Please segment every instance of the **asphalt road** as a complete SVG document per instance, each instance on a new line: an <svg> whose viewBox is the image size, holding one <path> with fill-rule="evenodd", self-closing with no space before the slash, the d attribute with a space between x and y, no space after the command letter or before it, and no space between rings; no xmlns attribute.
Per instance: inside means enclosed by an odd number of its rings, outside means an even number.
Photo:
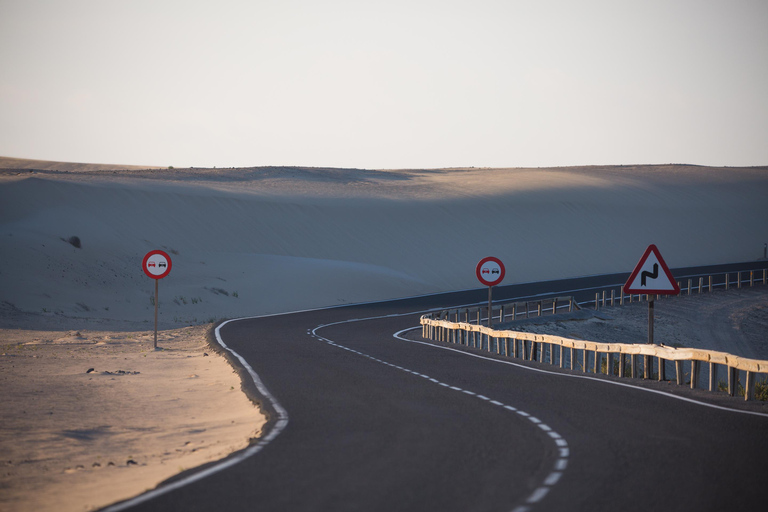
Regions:
<svg viewBox="0 0 768 512"><path fill-rule="evenodd" d="M154 491L112 510L406 511L641 510L739 510L765 503L765 483L768 476L768 417L724 410L574 372L554 370L551 366L505 359L437 343L419 343L416 336L392 335L418 325L418 316L430 309L485 302L487 289L233 321L220 327L220 337L257 375L251 392L262 397L270 416L265 438L252 448L219 464L185 474ZM623 282L627 275L611 275L495 288L494 298L507 299L548 294L594 298L594 288ZM720 268L675 269L675 276L724 270Z"/></svg>

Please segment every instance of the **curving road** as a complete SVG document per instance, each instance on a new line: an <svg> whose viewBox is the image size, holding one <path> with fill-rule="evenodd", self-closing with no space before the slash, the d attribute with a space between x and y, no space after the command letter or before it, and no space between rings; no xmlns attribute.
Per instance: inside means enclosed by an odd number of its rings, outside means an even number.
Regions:
<svg viewBox="0 0 768 512"><path fill-rule="evenodd" d="M477 290L388 302L231 321L217 329L221 342L239 358L253 393L261 397L270 416L266 435L258 444L222 462L185 474L151 492L107 510L424 511L625 510L739 510L765 503L764 483L768 474L768 415L726 410L606 379L488 355L437 343L425 343L407 332L428 309L484 302L487 291ZM594 297L594 289L623 282L624 274L501 287L494 291L495 299L572 294L584 300ZM677 276L720 271L726 267L675 270Z"/></svg>

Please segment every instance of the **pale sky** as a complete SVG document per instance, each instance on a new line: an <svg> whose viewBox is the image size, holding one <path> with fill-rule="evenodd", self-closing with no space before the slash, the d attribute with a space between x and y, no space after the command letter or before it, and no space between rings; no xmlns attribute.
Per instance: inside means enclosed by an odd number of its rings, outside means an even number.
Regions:
<svg viewBox="0 0 768 512"><path fill-rule="evenodd" d="M499 167L677 163L738 166L768 165L768 1L764 0L465 0L346 0L0 0L0 155L36 159L183 167L289 165L374 168Z"/></svg>

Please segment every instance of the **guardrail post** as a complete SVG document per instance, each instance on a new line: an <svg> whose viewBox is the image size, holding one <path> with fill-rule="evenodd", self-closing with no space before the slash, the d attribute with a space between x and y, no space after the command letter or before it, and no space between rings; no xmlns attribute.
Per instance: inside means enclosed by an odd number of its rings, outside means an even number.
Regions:
<svg viewBox="0 0 768 512"><path fill-rule="evenodd" d="M600 363L602 359L602 354L596 350L594 351L593 368L593 373L596 374L600 373Z"/></svg>
<svg viewBox="0 0 768 512"><path fill-rule="evenodd" d="M737 272L737 288L740 289L741 287L741 271Z"/></svg>
<svg viewBox="0 0 768 512"><path fill-rule="evenodd" d="M698 294L701 294L702 292L703 281L703 277L701 277L699 278L698 289Z"/></svg>
<svg viewBox="0 0 768 512"><path fill-rule="evenodd" d="M745 400L747 401L754 400L755 374L755 373L748 370L747 369L746 373Z"/></svg>
<svg viewBox="0 0 768 512"><path fill-rule="evenodd" d="M729 275L727 272L725 275L725 289L728 290L729 288Z"/></svg>
<svg viewBox="0 0 768 512"><path fill-rule="evenodd" d="M620 290L620 305L624 306L624 295L623 286Z"/></svg>
<svg viewBox="0 0 768 512"><path fill-rule="evenodd" d="M557 314L557 298L554 298L553 301L553 314Z"/></svg>
<svg viewBox="0 0 768 512"><path fill-rule="evenodd" d="M676 378L676 382L678 385L682 385L684 383L682 382L683 376L683 368L682 361L676 360L675 362Z"/></svg>
<svg viewBox="0 0 768 512"><path fill-rule="evenodd" d="M529 317L530 312L529 309L529 304L526 300L525 305L525 318L528 319Z"/></svg>
<svg viewBox="0 0 768 512"><path fill-rule="evenodd" d="M619 352L618 357L619 364L618 375L622 379L625 375L625 367L624 369L625 361L625 354Z"/></svg>
<svg viewBox="0 0 768 512"><path fill-rule="evenodd" d="M543 315L542 306L542 302L540 299L537 304L537 312L539 317L541 317Z"/></svg>
<svg viewBox="0 0 768 512"><path fill-rule="evenodd" d="M709 277L709 281L708 290L710 293L713 291L713 276L710 275Z"/></svg>
<svg viewBox="0 0 768 512"><path fill-rule="evenodd" d="M763 283L764 285L767 284L768 270L768 269L764 269L763 272Z"/></svg>
<svg viewBox="0 0 768 512"><path fill-rule="evenodd" d="M560 353L559 358L560 356L559 365L560 369L564 368L564 354L565 348L561 343L560 348Z"/></svg>
<svg viewBox="0 0 768 512"><path fill-rule="evenodd" d="M598 310L599 308L599 292L596 293L595 302L595 310Z"/></svg>
<svg viewBox="0 0 768 512"><path fill-rule="evenodd" d="M697 360L691 360L691 389L696 389L698 386L698 382L700 374L700 362Z"/></svg>
<svg viewBox="0 0 768 512"><path fill-rule="evenodd" d="M750 287L753 287L754 285L754 271L750 271Z"/></svg>
<svg viewBox="0 0 768 512"><path fill-rule="evenodd" d="M613 288L611 291L611 306L612 308L615 304L615 291Z"/></svg>
<svg viewBox="0 0 768 512"><path fill-rule="evenodd" d="M575 368L575 349L572 347L570 347L570 351L569 355L570 361L570 370L574 370Z"/></svg>
<svg viewBox="0 0 768 512"><path fill-rule="evenodd" d="M736 391L737 373L736 369L728 365L727 373L728 377L728 392L729 396L733 397Z"/></svg>
<svg viewBox="0 0 768 512"><path fill-rule="evenodd" d="M692 281L691 279L688 279L687 295L691 295Z"/></svg>
<svg viewBox="0 0 768 512"><path fill-rule="evenodd" d="M643 373L643 378L646 379L650 379L652 376L652 361L651 356L646 355L644 356Z"/></svg>
<svg viewBox="0 0 768 512"><path fill-rule="evenodd" d="M613 353L609 352L608 352L606 358L607 356L606 373L608 375L613 375L613 367L614 357Z"/></svg>
<svg viewBox="0 0 768 512"><path fill-rule="evenodd" d="M666 360L663 359L659 357L658 360L658 380L661 381L665 381L666 379Z"/></svg>
<svg viewBox="0 0 768 512"><path fill-rule="evenodd" d="M716 363L710 362L709 365L709 391L712 392L717 390L718 382L717 380L718 368Z"/></svg>

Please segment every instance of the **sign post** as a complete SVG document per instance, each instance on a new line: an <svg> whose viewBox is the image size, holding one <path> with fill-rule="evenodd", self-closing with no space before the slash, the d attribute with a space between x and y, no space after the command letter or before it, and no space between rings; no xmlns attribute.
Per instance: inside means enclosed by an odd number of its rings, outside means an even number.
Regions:
<svg viewBox="0 0 768 512"><path fill-rule="evenodd" d="M676 295L680 293L680 288L656 246L652 244L648 247L623 287L624 294L647 294L648 298L648 343L653 345L654 295Z"/></svg>
<svg viewBox="0 0 768 512"><path fill-rule="evenodd" d="M153 348L157 350L158 311L159 300L158 287L159 280L165 277L170 273L172 265L171 259L168 254L161 250L153 250L146 254L143 260L142 265L143 270L146 275L155 281L154 312L154 339Z"/></svg>
<svg viewBox="0 0 768 512"><path fill-rule="evenodd" d="M500 283L505 278L505 268L503 264L498 258L492 257L485 257L476 265L476 275L479 281L488 287L488 327L492 327L492 287Z"/></svg>

